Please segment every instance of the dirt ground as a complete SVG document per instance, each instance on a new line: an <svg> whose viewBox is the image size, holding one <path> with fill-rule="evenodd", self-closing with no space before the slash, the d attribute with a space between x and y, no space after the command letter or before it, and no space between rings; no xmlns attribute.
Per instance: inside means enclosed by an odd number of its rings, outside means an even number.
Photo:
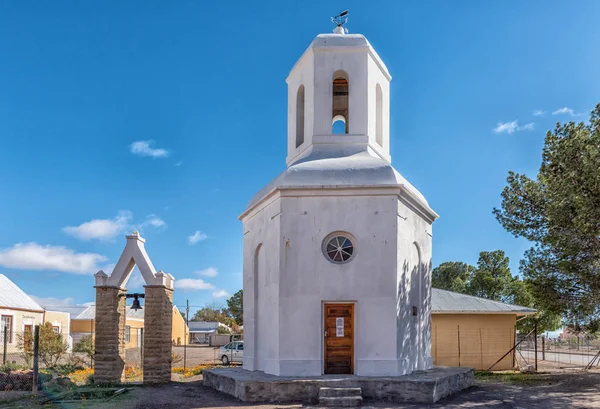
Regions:
<svg viewBox="0 0 600 409"><path fill-rule="evenodd" d="M505 377L495 375L488 377L478 377L475 387L431 405L394 405L387 403L377 403L365 401L364 407L417 409L418 408L472 408L513 409L600 408L600 372L578 372L569 373L552 373L523 376L521 375ZM300 403L294 404L247 404L203 386L200 376L187 382L176 382L158 387L136 387L126 394L108 402L92 401L41 406L29 399L6 404L0 404L0 408L8 408L13 409L42 407L67 409L88 408L106 409L110 408L131 409L184 409L207 408L247 408L251 409L300 408L309 407Z"/></svg>

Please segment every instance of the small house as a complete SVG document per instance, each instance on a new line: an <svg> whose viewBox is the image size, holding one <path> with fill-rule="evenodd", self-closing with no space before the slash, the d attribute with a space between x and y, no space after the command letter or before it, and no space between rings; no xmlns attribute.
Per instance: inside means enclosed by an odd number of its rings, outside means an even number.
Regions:
<svg viewBox="0 0 600 409"><path fill-rule="evenodd" d="M432 353L434 365L443 366L457 366L470 367L480 370L487 370L496 363L493 370L511 370L514 366L514 350L510 352L515 345L517 321L521 319L536 313L535 309L490 300L482 298L434 288L432 292L431 304L432 334Z"/></svg>
<svg viewBox="0 0 600 409"><path fill-rule="evenodd" d="M5 275L0 274L0 344L4 339L6 330L7 342L8 346L16 346L20 335L33 332L35 326L50 322L55 332L62 335L65 342L72 346L72 341L69 336L70 314L66 312L53 311L45 309L41 306Z"/></svg>

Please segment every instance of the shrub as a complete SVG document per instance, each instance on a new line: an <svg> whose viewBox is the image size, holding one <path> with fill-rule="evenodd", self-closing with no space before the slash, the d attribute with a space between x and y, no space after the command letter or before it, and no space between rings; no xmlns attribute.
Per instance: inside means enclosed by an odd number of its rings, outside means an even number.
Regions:
<svg viewBox="0 0 600 409"><path fill-rule="evenodd" d="M126 366L124 372L124 373L125 378L134 378L141 377L143 373L141 368L137 366Z"/></svg>
<svg viewBox="0 0 600 409"><path fill-rule="evenodd" d="M0 373L9 373L12 371L28 369L30 369L31 368L27 365L19 365L14 363L8 362L0 366Z"/></svg>
<svg viewBox="0 0 600 409"><path fill-rule="evenodd" d="M68 364L61 364L55 365L53 369L58 375L62 376L66 376L76 371L84 369L83 367L75 364L70 363Z"/></svg>
<svg viewBox="0 0 600 409"><path fill-rule="evenodd" d="M180 354L172 353L172 364L175 364L180 362L184 359L183 358Z"/></svg>
<svg viewBox="0 0 600 409"><path fill-rule="evenodd" d="M92 361L94 357L95 350L92 335L88 335L81 338L78 342L74 344L73 348L73 352L79 353L83 353Z"/></svg>
<svg viewBox="0 0 600 409"><path fill-rule="evenodd" d="M39 337L39 358L46 367L54 367L62 357L68 351L68 344L63 340L62 335L55 333L50 322L40 326ZM22 355L29 367L33 357L33 334L29 332L17 335L18 347L23 351Z"/></svg>

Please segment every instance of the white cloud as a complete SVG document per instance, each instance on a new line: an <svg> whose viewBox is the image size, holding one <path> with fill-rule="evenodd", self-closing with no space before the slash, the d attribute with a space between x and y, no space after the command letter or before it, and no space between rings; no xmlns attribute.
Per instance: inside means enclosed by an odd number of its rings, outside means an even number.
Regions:
<svg viewBox="0 0 600 409"><path fill-rule="evenodd" d="M186 290L211 290L215 288L212 284L208 283L201 279L182 278L184 279L175 280L175 287L179 289Z"/></svg>
<svg viewBox="0 0 600 409"><path fill-rule="evenodd" d="M558 115L565 114L570 116L574 116L579 115L575 113L572 108L566 107L564 107L552 112L552 115Z"/></svg>
<svg viewBox="0 0 600 409"><path fill-rule="evenodd" d="M120 235L136 230L142 230L144 227L149 226L159 229L163 229L167 228L166 222L154 214L148 215L143 223L139 224L135 224L131 223L132 219L132 212L128 211L120 211L116 217L111 219L96 219L83 223L78 226L67 226L62 229L63 232L83 241L98 239L96 240L110 240Z"/></svg>
<svg viewBox="0 0 600 409"><path fill-rule="evenodd" d="M183 161L179 161L174 165L177 167L181 166L183 163Z"/></svg>
<svg viewBox="0 0 600 409"><path fill-rule="evenodd" d="M215 298L226 298L231 297L231 293L230 295L227 291L220 289L222 290L217 290L212 293L212 297Z"/></svg>
<svg viewBox="0 0 600 409"><path fill-rule="evenodd" d="M134 141L130 146L130 152L135 155L142 156L157 158L167 157L169 155L169 151L165 149L159 148L153 148L150 146L154 144L153 140Z"/></svg>
<svg viewBox="0 0 600 409"><path fill-rule="evenodd" d="M201 270L196 271L192 274L208 277L215 277L218 275L218 271L217 269L213 267L209 267L209 268Z"/></svg>
<svg viewBox="0 0 600 409"><path fill-rule="evenodd" d="M129 229L130 225L129 223L132 217L132 213L128 211L120 211L116 217L112 219L96 219L83 223L78 226L67 226L62 229L65 233L85 241L94 239L103 240L109 240L124 233Z"/></svg>
<svg viewBox="0 0 600 409"><path fill-rule="evenodd" d="M88 302L80 304L76 304L73 298L69 297L62 299L51 297L41 297L30 295L36 302L46 310L57 311L62 311L67 312L71 314L71 318L73 318L85 309L88 305L94 305L94 302Z"/></svg>
<svg viewBox="0 0 600 409"><path fill-rule="evenodd" d="M43 297L37 297L34 295L30 295L34 300L46 310L53 311L61 311L70 313L73 319L89 306L96 304L93 302L87 302L80 304L76 304L74 299L70 297L65 298Z"/></svg>
<svg viewBox="0 0 600 409"><path fill-rule="evenodd" d="M208 236L200 231L198 230L197 230L190 236L188 236L188 241L189 245L193 245L199 242L200 241L205 240Z"/></svg>
<svg viewBox="0 0 600 409"><path fill-rule="evenodd" d="M535 129L535 124L532 122L522 126L519 126L517 120L509 122L502 123L504 122L499 122L497 126L492 130L496 133L505 133L512 134L517 131L530 131Z"/></svg>
<svg viewBox="0 0 600 409"><path fill-rule="evenodd" d="M77 253L73 250L61 246L41 245L34 242L28 243L19 243L9 248L0 249L0 266L11 268L29 270L48 270L79 274L89 274L97 272L100 269L98 264L107 260L107 258L101 255L93 253Z"/></svg>
<svg viewBox="0 0 600 409"><path fill-rule="evenodd" d="M533 116L544 116L546 112L542 110L534 110L533 112Z"/></svg>
<svg viewBox="0 0 600 409"><path fill-rule="evenodd" d="M523 130L527 131L531 131L535 129L535 124L532 122L525 125L521 126L520 126L516 129L519 131Z"/></svg>
<svg viewBox="0 0 600 409"><path fill-rule="evenodd" d="M149 225L156 228L166 228L167 226L166 222L154 214L153 214L146 216L146 222L145 220L144 225Z"/></svg>
<svg viewBox="0 0 600 409"><path fill-rule="evenodd" d="M497 126L492 130L496 133L502 133L506 132L510 134L514 133L517 129L518 125L516 119L515 121L503 123L504 122L499 122Z"/></svg>
<svg viewBox="0 0 600 409"><path fill-rule="evenodd" d="M74 306L74 299L71 297L69 297L62 299L51 297L41 297L30 295L31 299L32 298L41 306L48 309L62 307Z"/></svg>

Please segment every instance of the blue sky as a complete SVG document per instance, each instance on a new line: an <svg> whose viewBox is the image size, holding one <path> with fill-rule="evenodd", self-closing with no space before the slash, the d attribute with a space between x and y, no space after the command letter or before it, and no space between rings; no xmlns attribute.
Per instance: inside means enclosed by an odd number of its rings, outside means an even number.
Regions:
<svg viewBox="0 0 600 409"><path fill-rule="evenodd" d="M0 270L31 295L43 298L49 307L94 301L93 273L116 262L125 244L124 233L140 228L155 266L189 281L175 292L175 304L203 305L214 299L221 301L242 287L242 226L237 219L252 195L284 169L286 152L286 75L316 34L333 30L328 17L345 8L350 8L349 32L365 34L394 76L391 86L391 147L394 166L423 193L441 217L434 225L434 265L451 260L475 263L481 250L505 249L514 272L528 243L508 235L492 217L509 169L534 175L538 167L545 133L557 121L584 120L600 97L600 54L598 50L600 3L596 1L468 1L294 2L107 1L0 2ZM141 284L134 276L130 289Z"/></svg>

